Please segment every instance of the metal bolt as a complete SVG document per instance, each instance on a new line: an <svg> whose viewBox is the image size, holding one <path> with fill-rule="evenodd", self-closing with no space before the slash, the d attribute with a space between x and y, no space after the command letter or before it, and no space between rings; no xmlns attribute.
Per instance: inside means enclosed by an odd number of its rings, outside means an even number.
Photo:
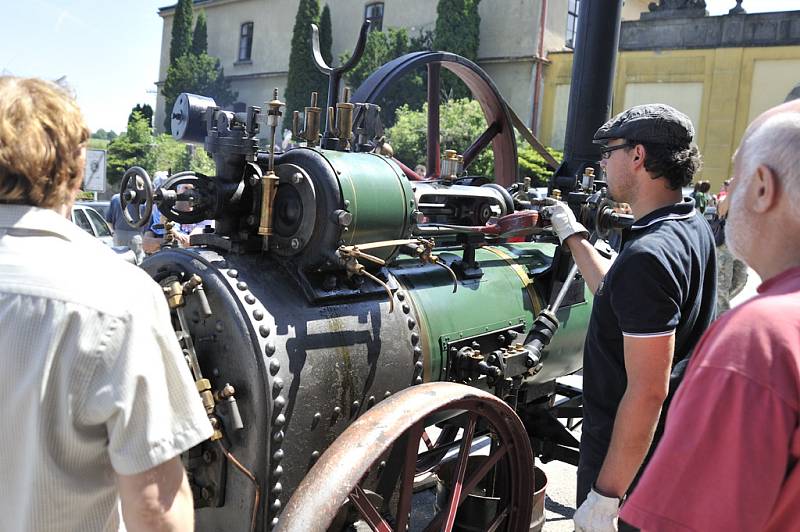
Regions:
<svg viewBox="0 0 800 532"><path fill-rule="evenodd" d="M349 226L352 222L353 216L350 212L343 210L337 210L333 212L335 217L336 217L336 221L340 226L345 227Z"/></svg>
<svg viewBox="0 0 800 532"><path fill-rule="evenodd" d="M249 304L254 304L256 300L254 296L250 294L249 294L244 297L245 301Z"/></svg>
<svg viewBox="0 0 800 532"><path fill-rule="evenodd" d="M256 225L258 221L256 217L253 215L249 215L246 219L246 223L251 226L252 226Z"/></svg>
<svg viewBox="0 0 800 532"><path fill-rule="evenodd" d="M253 311L252 315L255 320L258 321L262 320L264 318L264 314L262 310L258 309L257 309Z"/></svg>
<svg viewBox="0 0 800 532"><path fill-rule="evenodd" d="M290 245L293 250L296 250L300 248L301 244L301 242L299 238L292 238L290 242Z"/></svg>
<svg viewBox="0 0 800 532"><path fill-rule="evenodd" d="M268 356L272 356L275 352L275 347L274 342L270 341L265 345L265 354ZM267 335L269 332L269 328L267 328Z"/></svg>
<svg viewBox="0 0 800 532"><path fill-rule="evenodd" d="M279 414L276 418L274 422L275 427L280 427L284 425L286 421L286 419L284 415L283 414Z"/></svg>
<svg viewBox="0 0 800 532"><path fill-rule="evenodd" d="M270 360L270 362L269 367L270 371L273 375L277 373L280 369L281 365L279 360L275 358L274 358Z"/></svg>
<svg viewBox="0 0 800 532"><path fill-rule="evenodd" d="M265 338L269 336L271 332L270 327L267 325L261 325L259 328L259 334L263 337ZM274 345L273 347L273 352L274 350Z"/></svg>
<svg viewBox="0 0 800 532"><path fill-rule="evenodd" d="M301 173L297 172L292 174L291 179L292 183L297 184L301 182L304 178L304 177Z"/></svg>

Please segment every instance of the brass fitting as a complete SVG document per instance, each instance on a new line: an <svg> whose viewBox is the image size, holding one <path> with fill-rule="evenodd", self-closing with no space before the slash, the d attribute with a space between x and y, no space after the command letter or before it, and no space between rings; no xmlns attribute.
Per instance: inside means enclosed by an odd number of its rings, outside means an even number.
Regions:
<svg viewBox="0 0 800 532"><path fill-rule="evenodd" d="M176 277L170 277L164 285L162 285L162 289L167 300L170 309L175 309L183 306L185 302L184 299L183 287Z"/></svg>
<svg viewBox="0 0 800 532"><path fill-rule="evenodd" d="M558 201L561 201L561 193L560 189L553 189L552 194L552 198Z"/></svg>
<svg viewBox="0 0 800 532"><path fill-rule="evenodd" d="M441 163L441 176L444 184L451 184L458 177L459 169L459 162L464 160L455 150L445 150Z"/></svg>
<svg viewBox="0 0 800 532"><path fill-rule="evenodd" d="M266 174L262 176L261 181L262 198L261 203L260 218L258 230L258 234L264 236L269 236L273 234L272 221L272 207L277 190L279 178L271 169Z"/></svg>
<svg viewBox="0 0 800 532"><path fill-rule="evenodd" d="M352 121L354 108L354 104L349 102L350 96L350 88L344 88L343 101L336 104L337 111L336 116L336 127L338 136L340 140L340 144L342 148L348 148L352 134L352 130L353 126Z"/></svg>
<svg viewBox="0 0 800 532"><path fill-rule="evenodd" d="M294 110L292 129L295 137L305 141L307 147L314 147L319 144L320 132L320 121L321 109L318 105L318 92L312 92L310 106L305 107L304 118L304 127L302 131L299 130L299 112Z"/></svg>
<svg viewBox="0 0 800 532"><path fill-rule="evenodd" d="M211 388L211 382L207 379L203 378L196 381L196 388L201 398L202 402L213 428L214 432L210 439L212 442L222 438L222 434L219 421L213 413L216 403Z"/></svg>

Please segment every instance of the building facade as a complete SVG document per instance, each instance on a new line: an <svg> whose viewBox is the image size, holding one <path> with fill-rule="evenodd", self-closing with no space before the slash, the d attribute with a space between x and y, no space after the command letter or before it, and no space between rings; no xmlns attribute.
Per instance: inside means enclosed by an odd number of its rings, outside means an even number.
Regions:
<svg viewBox="0 0 800 532"><path fill-rule="evenodd" d="M730 15L707 17L704 11L673 9L661 14L656 12L644 14L640 20L623 22L621 34L612 108L614 114L636 104L659 102L669 104L681 110L691 118L697 131L696 140L705 160L701 178L711 180L714 192L732 173L732 156L749 122L763 111L786 100L792 94L800 98L800 11L747 14L734 9ZM573 54L565 50L549 54L551 64L546 71L540 134L546 144L559 148L563 146Z"/></svg>
<svg viewBox="0 0 800 532"><path fill-rule="evenodd" d="M537 126L538 116L534 113L535 103L541 98L543 73L548 67L547 51L566 50L573 40L580 0L482 0L478 6L481 19L478 63L492 78L505 98L520 117L530 125ZM271 90L276 87L282 95L287 82L291 38L299 0L194 0L194 10L205 9L208 27L208 53L220 59L227 79L238 93L240 102L258 105L271 98ZM375 20L375 29L406 28L412 37L435 28L437 2L433 0L329 0L333 31L333 58L352 50L363 20L367 17ZM163 27L155 124L161 128L165 111L161 91L169 63L169 49L175 5L159 9ZM635 19L646 8L647 0L626 0L622 18Z"/></svg>

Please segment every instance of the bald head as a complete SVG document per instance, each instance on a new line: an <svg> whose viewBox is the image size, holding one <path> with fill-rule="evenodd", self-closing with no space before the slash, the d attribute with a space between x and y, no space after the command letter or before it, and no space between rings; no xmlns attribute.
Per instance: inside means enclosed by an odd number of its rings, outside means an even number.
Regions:
<svg viewBox="0 0 800 532"><path fill-rule="evenodd" d="M763 279L767 279L791 267L800 265L800 220L797 216L797 207L800 203L800 101L791 101L770 109L755 119L745 133L734 161L734 172L736 179L730 184L730 207L726 229L726 242L730 250L756 270Z"/></svg>

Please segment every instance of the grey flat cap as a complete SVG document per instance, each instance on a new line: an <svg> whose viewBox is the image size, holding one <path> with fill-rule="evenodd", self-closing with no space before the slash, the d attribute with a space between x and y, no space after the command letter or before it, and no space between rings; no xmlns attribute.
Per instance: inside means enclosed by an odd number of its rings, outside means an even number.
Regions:
<svg viewBox="0 0 800 532"><path fill-rule="evenodd" d="M694 135L694 128L689 117L672 107L664 104L647 104L633 107L617 115L598 129L593 138L593 142L603 144L612 139L621 138L645 143L666 144L678 146L688 146L692 142Z"/></svg>

